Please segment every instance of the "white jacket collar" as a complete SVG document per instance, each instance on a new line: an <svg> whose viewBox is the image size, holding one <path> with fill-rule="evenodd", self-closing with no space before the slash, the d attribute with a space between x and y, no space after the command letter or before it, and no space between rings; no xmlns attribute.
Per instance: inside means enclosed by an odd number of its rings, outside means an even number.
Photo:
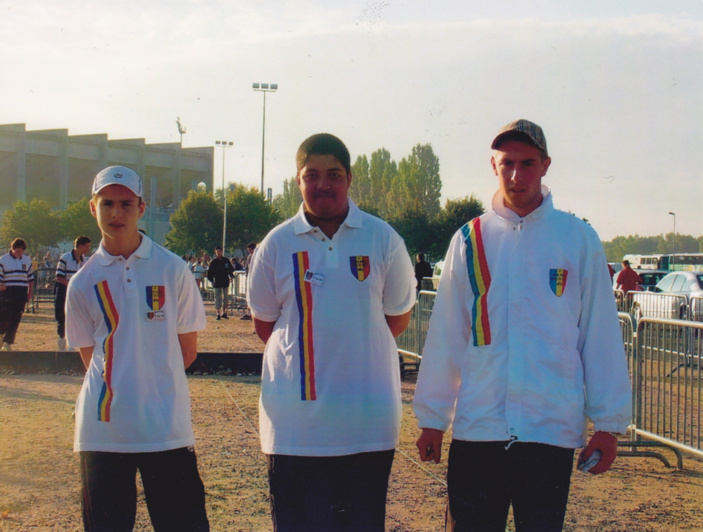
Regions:
<svg viewBox="0 0 703 532"><path fill-rule="evenodd" d="M523 220L537 220L541 219L554 210L551 191L546 185L541 185L542 196L543 198L541 205L525 217L521 217L516 213L504 205L503 197L500 190L495 193L492 200L492 210L500 217L511 223L517 223Z"/></svg>

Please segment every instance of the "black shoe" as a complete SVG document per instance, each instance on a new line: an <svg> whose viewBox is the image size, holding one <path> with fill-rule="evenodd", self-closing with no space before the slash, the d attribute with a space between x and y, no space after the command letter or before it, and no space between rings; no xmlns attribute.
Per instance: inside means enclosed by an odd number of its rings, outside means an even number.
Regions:
<svg viewBox="0 0 703 532"><path fill-rule="evenodd" d="M225 319L229 319L227 314L226 313L222 315L222 318Z"/></svg>
<svg viewBox="0 0 703 532"><path fill-rule="evenodd" d="M250 315L249 316L248 314L243 316L239 319L244 320L250 320L252 319Z"/></svg>
<svg viewBox="0 0 703 532"><path fill-rule="evenodd" d="M221 319L220 315L217 315L216 320L220 320Z"/></svg>

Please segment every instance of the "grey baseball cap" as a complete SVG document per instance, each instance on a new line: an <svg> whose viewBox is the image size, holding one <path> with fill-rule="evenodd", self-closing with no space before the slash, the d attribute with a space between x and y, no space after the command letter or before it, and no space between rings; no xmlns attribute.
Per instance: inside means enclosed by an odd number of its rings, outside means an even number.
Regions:
<svg viewBox="0 0 703 532"><path fill-rule="evenodd" d="M117 184L125 187L132 191L137 197L143 198L143 189L141 177L136 172L129 168L122 166L111 166L104 169L97 174L93 182L92 189L92 194L95 195L102 189L107 186Z"/></svg>
<svg viewBox="0 0 703 532"><path fill-rule="evenodd" d="M494 139L491 145L491 149L497 149L504 140L526 140L542 151L546 158L548 155L547 144L545 135L541 127L530 121L523 119L519 119L504 126L499 133Z"/></svg>

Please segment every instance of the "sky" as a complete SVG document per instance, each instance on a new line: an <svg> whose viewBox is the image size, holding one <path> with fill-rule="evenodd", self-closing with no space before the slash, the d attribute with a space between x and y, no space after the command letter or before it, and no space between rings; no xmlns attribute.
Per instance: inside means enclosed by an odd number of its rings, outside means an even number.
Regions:
<svg viewBox="0 0 703 532"><path fill-rule="evenodd" d="M261 180L263 93L252 90L253 82L278 83L278 91L266 95L265 187L281 194L283 181L295 175L295 152L305 137L322 131L338 135L349 147L353 160L385 147L398 163L418 144L430 143L441 164L442 201L474 195L488 207L498 184L490 166L490 142L504 124L523 117L543 126L553 164L543 182L552 189L555 206L589 220L604 241L632 234L648 236L672 232L703 236L703 0L505 0L491 3L477 0L389 0L379 1L303 0L112 0L0 0L0 124L25 123L28 130L67 129L70 135L107 133L109 139L144 138L147 143L178 142L177 116L186 130L183 147L213 146L218 139L233 142L232 148L215 150L215 187L221 187L223 165L225 181L259 187Z"/></svg>

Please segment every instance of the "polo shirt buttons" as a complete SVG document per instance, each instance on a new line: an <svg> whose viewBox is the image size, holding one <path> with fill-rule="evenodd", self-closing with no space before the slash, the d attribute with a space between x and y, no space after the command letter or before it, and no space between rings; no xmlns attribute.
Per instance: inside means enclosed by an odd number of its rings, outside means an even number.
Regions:
<svg viewBox="0 0 703 532"><path fill-rule="evenodd" d="M333 251L331 250L333 249L331 245L328 249L331 251Z"/></svg>

